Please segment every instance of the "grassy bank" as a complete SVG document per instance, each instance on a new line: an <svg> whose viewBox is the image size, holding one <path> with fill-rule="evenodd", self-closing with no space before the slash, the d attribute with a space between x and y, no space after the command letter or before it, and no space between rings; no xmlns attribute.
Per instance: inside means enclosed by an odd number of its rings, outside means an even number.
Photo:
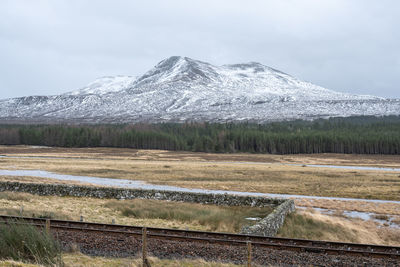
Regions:
<svg viewBox="0 0 400 267"><path fill-rule="evenodd" d="M46 196L38 196L25 193L0 192L0 214L19 215L34 217L74 220L78 220L82 215L85 221L110 223L113 218L117 224L140 225L144 225L148 226L212 231L231 232L238 232L244 225L248 225L254 223L254 221L246 220L247 217L266 217L273 209L268 207L263 208L235 207L220 206L173 202L154 200L116 200L70 197Z"/></svg>
<svg viewBox="0 0 400 267"><path fill-rule="evenodd" d="M361 243L372 244L391 245L400 246L400 230L387 227L383 227L372 221L363 221L359 219L350 219L339 213L332 215L326 215L310 210L305 211L298 211L287 216L284 224L279 231L277 236L294 238L320 240L325 240L343 242Z"/></svg>

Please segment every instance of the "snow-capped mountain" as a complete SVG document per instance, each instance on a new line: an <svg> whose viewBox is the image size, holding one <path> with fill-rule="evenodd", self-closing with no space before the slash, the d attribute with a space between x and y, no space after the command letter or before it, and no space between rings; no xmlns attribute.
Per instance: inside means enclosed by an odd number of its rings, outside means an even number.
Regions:
<svg viewBox="0 0 400 267"><path fill-rule="evenodd" d="M263 122L277 120L359 115L400 115L400 100L379 98L374 96L358 95L337 92L297 79L290 75L255 62L240 64L218 66L185 57L174 56L162 61L143 75L138 77L126 76L103 77L78 90L54 96L32 96L0 100L0 122L76 122L99 123L181 121L248 121Z"/></svg>

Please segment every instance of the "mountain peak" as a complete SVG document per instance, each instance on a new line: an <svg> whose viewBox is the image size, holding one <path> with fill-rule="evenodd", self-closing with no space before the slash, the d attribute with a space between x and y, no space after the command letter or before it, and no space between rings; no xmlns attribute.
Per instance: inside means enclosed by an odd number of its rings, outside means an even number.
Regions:
<svg viewBox="0 0 400 267"><path fill-rule="evenodd" d="M17 98L0 101L0 120L49 122L61 120L67 122L121 122L202 121L224 122L229 121L254 121L261 122L290 119L312 119L322 117L328 117L358 115L381 115L400 114L400 100L390 100L369 96L354 95L337 92L303 81L257 62L217 66L187 57L173 56L163 60L139 78L128 76L113 76L100 78L77 91L55 96Z"/></svg>
<svg viewBox="0 0 400 267"><path fill-rule="evenodd" d="M172 56L166 59L165 59L160 62L152 69L146 73L138 79L138 83L143 84L158 82L158 83L185 82L195 82L206 83L210 81L218 75L211 64L197 60L192 59L187 57L176 56Z"/></svg>
<svg viewBox="0 0 400 267"><path fill-rule="evenodd" d="M174 66L180 62L185 60L185 57L177 56L172 56L170 57L165 59L159 62L155 67L158 68L169 68Z"/></svg>
<svg viewBox="0 0 400 267"><path fill-rule="evenodd" d="M176 66L180 66L184 65L189 66L210 65L209 63L198 60L193 59L188 57L178 56L172 56L170 57L165 59L159 62L155 67L156 68L170 68Z"/></svg>

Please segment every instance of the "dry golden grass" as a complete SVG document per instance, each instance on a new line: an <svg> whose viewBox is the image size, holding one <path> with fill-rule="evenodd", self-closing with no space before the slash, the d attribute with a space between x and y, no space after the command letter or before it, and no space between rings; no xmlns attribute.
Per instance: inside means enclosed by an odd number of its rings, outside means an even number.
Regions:
<svg viewBox="0 0 400 267"><path fill-rule="evenodd" d="M12 260L0 260L0 267L44 267L41 265L27 263L19 262Z"/></svg>
<svg viewBox="0 0 400 267"><path fill-rule="evenodd" d="M231 207L208 205L151 200L116 200L70 197L46 196L38 196L25 193L5 192L0 192L0 214L19 215L34 217L48 217L58 219L79 220L82 215L85 221L107 223L111 223L114 218L116 224L135 225L142 225L156 227L188 229L196 230L230 232L238 232L242 226L255 223L244 219L248 217L264 217L273 209L267 208Z"/></svg>
<svg viewBox="0 0 400 267"><path fill-rule="evenodd" d="M38 177L22 176L4 176L0 175L0 182L18 182L25 183L46 184L51 184L56 182L57 184L74 185L78 185L76 184L87 186L91 186L102 187L102 185L96 185L88 183L77 182L73 181L65 181L59 180L55 181L54 179Z"/></svg>
<svg viewBox="0 0 400 267"><path fill-rule="evenodd" d="M295 213L290 215L286 218L284 226L279 231L278 236L285 237L333 241L363 243L372 244L391 245L400 246L400 229L378 226L377 222L369 221L364 221L360 219L351 219L338 215L339 216L325 215L313 210L307 210L305 211L298 211Z"/></svg>
<svg viewBox="0 0 400 267"><path fill-rule="evenodd" d="M398 217L394 219L393 222L394 223L398 224L399 226L400 224L400 217Z"/></svg>
<svg viewBox="0 0 400 267"><path fill-rule="evenodd" d="M400 156L336 155L288 155L282 156L274 155L236 154L216 154L125 149L105 148L77 148L73 149L59 148L2 147L0 149L0 154L34 156L39 158L0 158L0 169L39 169L66 174L141 180L156 184L164 184L192 188L216 189L273 193L362 198L400 200L400 174L395 172L361 171L294 166L279 164L289 162L303 164L307 163L340 164L362 164L399 167Z"/></svg>
<svg viewBox="0 0 400 267"><path fill-rule="evenodd" d="M113 200L106 203L104 207L120 212L123 216L146 219L176 220L182 222L196 222L214 231L233 232L239 232L244 225L254 224L254 222L245 219L249 217L265 218L273 209L272 207L265 207L261 208L257 207L237 207L204 205L195 203L182 203L154 200L142 200L136 199L134 200L127 200L121 201Z"/></svg>
<svg viewBox="0 0 400 267"><path fill-rule="evenodd" d="M63 260L67 267L142 267L141 259L136 258L132 259L126 258L114 258L96 257L92 257L81 254L74 253L76 254L63 254ZM196 267L200 266L209 267L234 267L245 266L226 263L212 262L208 262L201 259L191 260L186 260L182 259L178 260L169 260L165 259L161 260L153 257L149 257L149 261L151 266L174 267Z"/></svg>
<svg viewBox="0 0 400 267"><path fill-rule="evenodd" d="M373 166L382 167L400 167L400 158L396 155L366 155L326 153L318 154L277 155L265 154L235 153L226 154L218 153L187 152L179 151L153 150L141 150L125 148L72 148L50 147L24 146L0 146L0 154L20 156L33 156L33 155L45 157L72 157L86 159L96 158L111 159L149 160L174 161L221 161L228 162L230 161L274 163L316 164L339 165Z"/></svg>
<svg viewBox="0 0 400 267"><path fill-rule="evenodd" d="M97 257L93 257L85 255L78 253L65 253L62 257L66 267L142 267L141 259L135 258L115 258ZM234 267L245 266L226 263L212 262L208 262L201 259L189 260L163 260L153 257L149 257L149 261L151 265L156 267L160 266L165 267L196 267L200 266L205 267ZM13 261L9 260L0 261L0 267L43 267L40 265L30 264L26 263Z"/></svg>

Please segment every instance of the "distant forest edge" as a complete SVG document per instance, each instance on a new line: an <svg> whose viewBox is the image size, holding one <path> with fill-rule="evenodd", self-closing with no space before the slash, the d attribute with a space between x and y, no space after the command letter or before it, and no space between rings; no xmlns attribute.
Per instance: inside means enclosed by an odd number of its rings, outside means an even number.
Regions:
<svg viewBox="0 0 400 267"><path fill-rule="evenodd" d="M154 149L209 152L243 152L281 154L316 153L343 153L366 154L400 154L400 116L392 116L378 117L363 116L357 117L322 119L311 121L289 121L264 124L242 123L228 123L224 124L210 123L186 123L182 124L174 123L149 124L99 125L0 125L0 144L7 145L36 145L66 147L117 147L141 149Z"/></svg>

